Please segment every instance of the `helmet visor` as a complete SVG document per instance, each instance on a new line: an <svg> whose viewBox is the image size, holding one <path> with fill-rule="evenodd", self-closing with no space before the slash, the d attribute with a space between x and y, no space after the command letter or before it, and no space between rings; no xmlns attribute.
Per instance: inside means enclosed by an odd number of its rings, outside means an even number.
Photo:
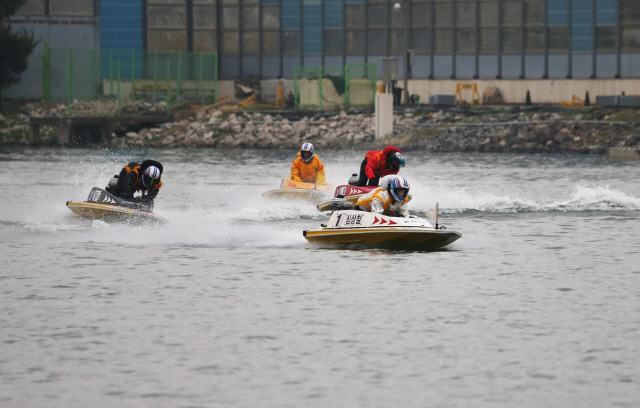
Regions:
<svg viewBox="0 0 640 408"><path fill-rule="evenodd" d="M307 159L311 158L312 154L311 152L307 151L302 151L301 153L301 157L305 159Z"/></svg>
<svg viewBox="0 0 640 408"><path fill-rule="evenodd" d="M157 183L159 179L155 178L155 179L149 176L145 175L143 175L142 177L143 185L144 183L145 187L150 188L155 184Z"/></svg>
<svg viewBox="0 0 640 408"><path fill-rule="evenodd" d="M409 190L405 188L398 188L396 189L395 190L395 194L400 198L404 199L407 197L408 193Z"/></svg>

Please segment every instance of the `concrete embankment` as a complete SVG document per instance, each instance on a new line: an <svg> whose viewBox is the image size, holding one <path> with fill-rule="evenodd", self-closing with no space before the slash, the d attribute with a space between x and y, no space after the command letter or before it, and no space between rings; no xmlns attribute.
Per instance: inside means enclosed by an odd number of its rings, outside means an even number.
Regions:
<svg viewBox="0 0 640 408"><path fill-rule="evenodd" d="M173 112L176 120L154 127L138 129L125 129L112 134L111 147L139 146L167 148L186 147L296 149L306 141L314 143L318 148L375 147L392 144L406 150L421 150L429 152L496 152L606 154L611 149L624 149L634 153L640 145L640 111L596 108L566 109L555 107L485 107L468 110L457 109L443 110L424 108L396 111L394 115L394 134L383 140L374 140L374 118L371 112L352 112L312 113L305 115L293 111L261 112L246 110L233 104L213 106L187 106ZM33 116L63 116L67 113L64 105L30 104L17 111L5 112L0 117L0 141L5 144L28 144L28 119ZM75 102L74 115L102 115L115 114L113 105L108 101L99 103ZM124 112L140 114L157 114L166 111L166 105L139 102L125 107ZM44 129L41 136L44 144L55 144L57 140L56 129Z"/></svg>

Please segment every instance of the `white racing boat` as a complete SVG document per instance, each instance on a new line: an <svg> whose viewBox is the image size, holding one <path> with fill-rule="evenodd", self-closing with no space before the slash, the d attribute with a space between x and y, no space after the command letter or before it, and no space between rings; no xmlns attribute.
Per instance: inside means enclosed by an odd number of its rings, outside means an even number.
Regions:
<svg viewBox="0 0 640 408"><path fill-rule="evenodd" d="M459 232L446 230L445 227L438 227L436 217L436 227L432 226L427 220L416 217L393 217L372 213L353 210L336 210L332 214L327 224L318 229L303 231L303 236L312 243L335 246L350 246L371 247L406 250L433 250L447 245L462 237ZM437 205L434 213L437 218Z"/></svg>
<svg viewBox="0 0 640 408"><path fill-rule="evenodd" d="M152 205L141 203L128 201L115 196L100 188L94 187L91 191L86 201L68 201L66 205L74 213L84 218L96 219L108 222L126 223L136 225L165 224L167 219L152 212Z"/></svg>

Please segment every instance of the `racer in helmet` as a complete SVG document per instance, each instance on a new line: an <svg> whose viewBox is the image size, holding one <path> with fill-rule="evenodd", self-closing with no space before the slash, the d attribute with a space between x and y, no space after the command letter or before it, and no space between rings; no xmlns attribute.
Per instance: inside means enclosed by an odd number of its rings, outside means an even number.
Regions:
<svg viewBox="0 0 640 408"><path fill-rule="evenodd" d="M324 166L315 153L315 149L312 143L304 143L297 155L298 157L292 162L291 169L291 179L295 181L310 182L318 184L325 184L326 180Z"/></svg>
<svg viewBox="0 0 640 408"><path fill-rule="evenodd" d="M356 209L384 215L406 217L410 217L406 206L409 199L410 184L404 177L398 176L389 183L387 188L380 187L359 198L356 204Z"/></svg>
<svg viewBox="0 0 640 408"><path fill-rule="evenodd" d="M387 146L381 151L373 150L368 152L365 156L365 158L361 164L359 179L357 185L360 186L377 186L381 177L393 174L398 174L400 167L405 167L405 161L401 151L393 146Z"/></svg>
<svg viewBox="0 0 640 408"><path fill-rule="evenodd" d="M161 177L163 170L162 164L154 160L144 160L142 163L132 162L125 166L117 177L117 181L115 187L109 185L104 189L115 196L128 200L137 201L149 204L151 204L157 195L162 185ZM134 198L134 195L139 190L143 195Z"/></svg>

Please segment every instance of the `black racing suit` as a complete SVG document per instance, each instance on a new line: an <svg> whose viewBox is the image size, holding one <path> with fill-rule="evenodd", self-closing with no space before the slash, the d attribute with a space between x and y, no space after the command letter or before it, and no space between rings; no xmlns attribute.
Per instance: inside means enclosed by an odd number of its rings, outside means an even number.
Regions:
<svg viewBox="0 0 640 408"><path fill-rule="evenodd" d="M132 162L125 166L121 171L118 177L117 183L115 188L107 186L106 191L116 196L127 200L138 201L149 204L152 204L160 189L162 182L160 181L149 189L142 182L142 176L147 168L151 166L158 167L162 176L163 168L162 164L154 160L144 160L142 163ZM143 192L141 197L134 198L134 194L137 190Z"/></svg>
<svg viewBox="0 0 640 408"><path fill-rule="evenodd" d="M379 176L369 179L366 173L366 172L365 168L368 162L369 161L365 158L361 164L360 172L359 175L359 179L357 183L357 186L378 186L379 184L380 177Z"/></svg>

